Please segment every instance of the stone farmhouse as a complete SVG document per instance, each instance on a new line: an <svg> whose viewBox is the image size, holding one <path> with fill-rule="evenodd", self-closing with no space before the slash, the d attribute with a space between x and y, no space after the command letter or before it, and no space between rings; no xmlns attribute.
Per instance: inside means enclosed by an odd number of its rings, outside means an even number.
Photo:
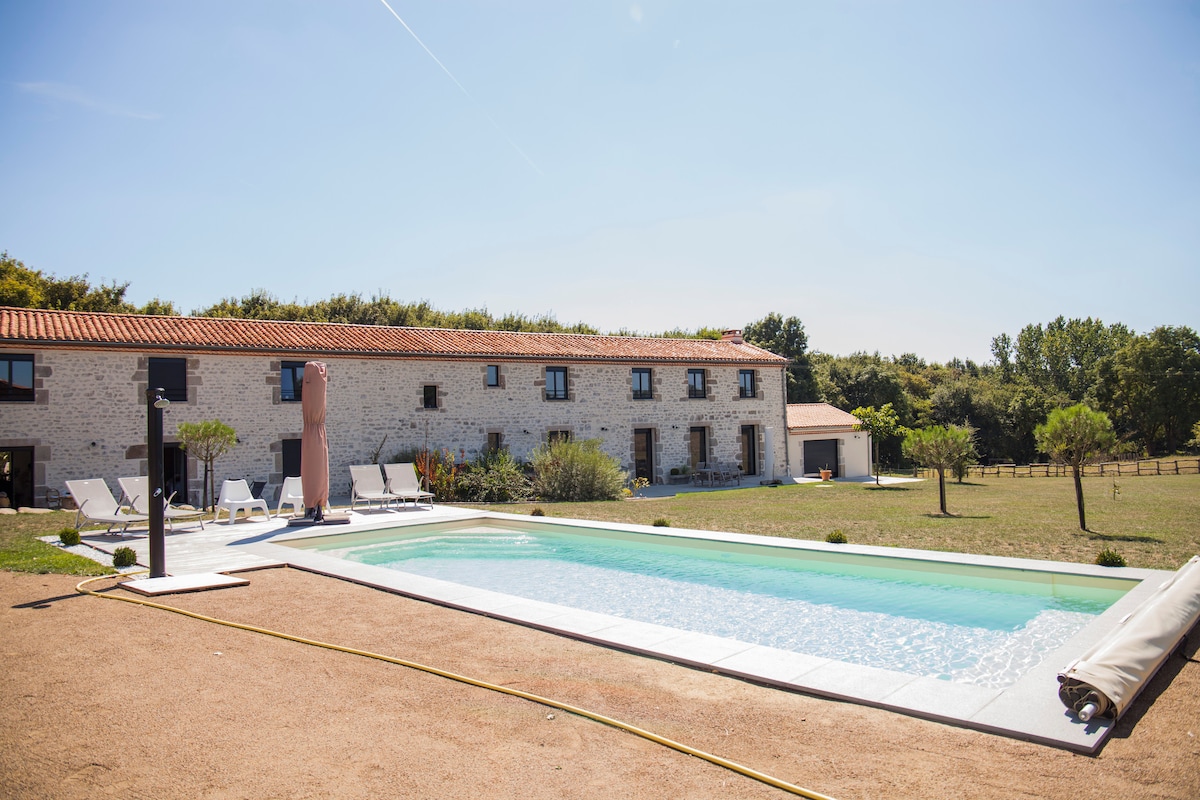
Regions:
<svg viewBox="0 0 1200 800"><path fill-rule="evenodd" d="M471 457L490 449L506 448L523 460L538 445L556 437L594 438L634 476L664 483L673 468L700 464L739 465L749 481L788 474L787 419L783 358L742 341L739 331L728 331L721 341L392 327L318 323L135 315L0 308L0 487L15 505L41 505L69 479L102 477L115 490L117 477L146 474L146 388L163 387L170 402L164 420L166 486L181 500L199 501L203 466L178 446L177 423L218 419L236 429L239 443L215 463L216 477L267 481L266 498L285 476L299 474L303 363L315 359L328 364L327 427L332 495L348 494L349 466L427 446Z"/></svg>

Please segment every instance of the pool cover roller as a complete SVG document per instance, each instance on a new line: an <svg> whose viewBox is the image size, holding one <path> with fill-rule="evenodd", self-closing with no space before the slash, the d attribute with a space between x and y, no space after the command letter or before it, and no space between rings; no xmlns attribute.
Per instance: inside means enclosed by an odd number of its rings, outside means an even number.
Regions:
<svg viewBox="0 0 1200 800"><path fill-rule="evenodd" d="M1200 556L1195 556L1165 582L1141 605L1123 619L1117 627L1059 673L1059 698L1084 722L1095 716L1119 717L1133 700L1200 617Z"/></svg>

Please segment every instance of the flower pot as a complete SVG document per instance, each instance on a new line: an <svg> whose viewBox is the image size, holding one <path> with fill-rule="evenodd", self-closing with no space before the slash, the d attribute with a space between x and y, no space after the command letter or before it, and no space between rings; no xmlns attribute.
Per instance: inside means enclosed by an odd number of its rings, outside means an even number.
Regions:
<svg viewBox="0 0 1200 800"><path fill-rule="evenodd" d="M828 469L821 469L820 472L820 476L822 481L827 481L831 480L832 474L832 470Z"/></svg>

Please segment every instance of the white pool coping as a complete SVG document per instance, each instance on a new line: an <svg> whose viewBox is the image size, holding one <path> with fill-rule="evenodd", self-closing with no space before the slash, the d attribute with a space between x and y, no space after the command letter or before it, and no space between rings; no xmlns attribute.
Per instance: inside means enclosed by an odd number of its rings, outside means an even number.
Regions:
<svg viewBox="0 0 1200 800"><path fill-rule="evenodd" d="M230 543L263 561L288 565L558 634L785 689L882 708L906 714L1087 753L1097 752L1113 728L1110 719L1081 722L1059 701L1057 674L1143 602L1173 572L858 545L838 545L773 537L551 518L532 520L527 516L470 511L454 515L455 519L544 522L598 530L621 530L646 534L958 564L1140 581L1135 587L1011 686L995 689L868 667L541 602L384 568L357 563L281 544L296 539L309 539L322 533L311 529L285 529L267 539ZM328 530L329 536L384 528L449 521L390 515Z"/></svg>

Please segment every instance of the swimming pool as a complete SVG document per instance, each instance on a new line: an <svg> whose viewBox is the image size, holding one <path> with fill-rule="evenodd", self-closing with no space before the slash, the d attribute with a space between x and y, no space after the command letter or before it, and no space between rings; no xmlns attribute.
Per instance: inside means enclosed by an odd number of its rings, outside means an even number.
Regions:
<svg viewBox="0 0 1200 800"><path fill-rule="evenodd" d="M436 513L444 521L430 524L434 514L389 514L363 518L331 535L313 535L312 531L282 531L267 541L244 541L238 545L279 562L555 633L780 687L856 702L1093 753L1112 729L1104 720L1084 725L1066 713L1057 696L1056 672L1119 623L1120 619L1152 593L1161 571L825 543L769 537L568 520L540 521L528 517L440 507ZM741 611L714 612L708 600L657 594L645 586L613 592L623 605L580 608L574 599L587 582L607 586L609 578L584 578L573 563L556 561L529 582L545 596L491 582L501 570L522 573L541 547L561 548L576 538L612 544L653 562L666 551L670 562L691 562L701 591L733 589L704 583L709 571L723 576L765 563L800 570L820 587L827 578L852 576L868 581L855 602L841 604L844 621L825 627L828 635L813 648L721 628L706 628L670 618L637 614L682 608L706 624L751 616ZM974 655L913 665L871 658L893 658L900 635L880 627L870 631L866 619L964 628L979 639ZM800 637L808 628L794 606L781 605L758 626ZM472 550L483 538L509 538L517 553L476 569ZM915 610L901 611L899 601L883 596L880 580L921 585ZM932 652L963 632L948 627L931 632L911 650ZM770 573L754 602L787 604L797 600L772 589L783 577ZM401 571L366 562L398 560L390 547L410 550ZM976 596L999 592L1001 603L976 603ZM635 580L656 582L664 577L633 572ZM817 596L799 600L814 605L834 605ZM967 595L943 594L958 587L968 589ZM857 636L858 645L849 646L841 636ZM842 595L842 590L825 588L825 594ZM453 541L464 549L449 553Z"/></svg>
<svg viewBox="0 0 1200 800"><path fill-rule="evenodd" d="M466 521L417 530L389 529L352 537L334 536L300 545L334 557L573 608L867 666L991 687L1009 686L1123 596L1135 583L1116 579L1044 580L998 568L948 571L930 562L859 554L818 553L775 546L686 539L669 535L573 528L553 523Z"/></svg>

